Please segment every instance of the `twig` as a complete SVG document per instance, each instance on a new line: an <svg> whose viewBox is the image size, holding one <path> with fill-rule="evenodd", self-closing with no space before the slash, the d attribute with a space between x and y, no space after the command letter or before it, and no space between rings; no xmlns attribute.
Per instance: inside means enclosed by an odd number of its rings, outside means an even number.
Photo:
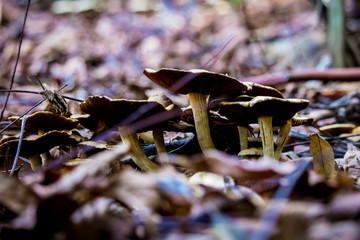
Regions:
<svg viewBox="0 0 360 240"><path fill-rule="evenodd" d="M42 100L37 103L32 107L20 116L15 120L8 124L5 128L0 131L0 135L1 134L7 129L20 119L20 118L24 116L39 105L46 100L44 99Z"/></svg>
<svg viewBox="0 0 360 240"><path fill-rule="evenodd" d="M274 86L282 83L291 82L303 81L310 80L320 80L324 82L335 81L359 81L360 77L360 68L336 68L328 69L321 71L314 69L309 69L295 72L291 73L271 73L253 77L249 77L241 79L241 81L246 82L255 82L260 84Z"/></svg>
<svg viewBox="0 0 360 240"><path fill-rule="evenodd" d="M23 93L36 94L40 95L42 93L34 91L22 90L0 90L0 92L8 92ZM71 97L63 95L61 95L63 98L79 102L84 102L84 100Z"/></svg>
<svg viewBox="0 0 360 240"><path fill-rule="evenodd" d="M10 174L10 176L12 176L15 170L15 169L19 156L22 142L25 129L25 124L28 117L27 115L24 115L22 122L20 135L17 150L13 164Z"/></svg>
<svg viewBox="0 0 360 240"><path fill-rule="evenodd" d="M325 140L329 142L329 141L345 139L352 137L355 137L360 136L360 134L351 134L353 135L343 136L339 136L327 137L323 137L324 139ZM290 144L285 145L284 148L289 147L291 147L301 145L310 144L310 141L300 141L302 142L298 142Z"/></svg>
<svg viewBox="0 0 360 240"><path fill-rule="evenodd" d="M265 210L263 214L260 222L258 226L257 231L254 232L250 238L250 240L262 240L269 239L270 235L274 228L280 213L297 182L300 177L308 167L310 161L300 160L296 169L291 173L284 179L286 183L280 186L281 187L277 190L273 199Z"/></svg>
<svg viewBox="0 0 360 240"><path fill-rule="evenodd" d="M20 38L19 46L16 60L12 76L9 90L12 90L12 87L14 82L16 71L20 56L22 43L24 34L25 26L30 5L31 0L28 0L25 14L23 24L21 33ZM2 120L11 92L8 92L3 108L0 115L0 121Z"/></svg>

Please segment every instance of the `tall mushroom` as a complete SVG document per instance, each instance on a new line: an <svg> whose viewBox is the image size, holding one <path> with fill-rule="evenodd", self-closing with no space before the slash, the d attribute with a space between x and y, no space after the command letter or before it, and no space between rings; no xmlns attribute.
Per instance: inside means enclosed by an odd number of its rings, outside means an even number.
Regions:
<svg viewBox="0 0 360 240"><path fill-rule="evenodd" d="M173 90L177 93L189 95L189 99L193 112L197 138L200 146L203 151L207 149L214 149L215 147L212 141L209 124L208 113L208 104L207 99L209 94L218 94L236 92L243 92L247 91L249 87L243 84L234 78L221 74L205 71L207 70L182 70L167 68L163 68L157 71L146 68L143 72L150 80L167 89Z"/></svg>
<svg viewBox="0 0 360 240"><path fill-rule="evenodd" d="M219 113L239 125L243 125L257 122L259 125L263 148L263 157L275 158L274 149L273 126L281 126L286 125L287 121L293 117L295 113L307 107L309 103L307 100L299 99L284 99L273 97L258 96L249 101L239 102L224 102L220 104Z"/></svg>

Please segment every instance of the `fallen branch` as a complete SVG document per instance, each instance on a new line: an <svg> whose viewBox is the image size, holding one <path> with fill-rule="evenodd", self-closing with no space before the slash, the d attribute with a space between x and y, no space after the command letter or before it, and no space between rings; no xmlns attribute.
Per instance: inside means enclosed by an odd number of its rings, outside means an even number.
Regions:
<svg viewBox="0 0 360 240"><path fill-rule="evenodd" d="M253 77L249 77L241 79L242 82L253 82L265 85L274 86L282 83L303 81L312 80L320 80L324 82L337 81L360 81L360 68L334 68L332 69L328 69L321 71L314 69L309 69L301 70L291 73L271 73Z"/></svg>

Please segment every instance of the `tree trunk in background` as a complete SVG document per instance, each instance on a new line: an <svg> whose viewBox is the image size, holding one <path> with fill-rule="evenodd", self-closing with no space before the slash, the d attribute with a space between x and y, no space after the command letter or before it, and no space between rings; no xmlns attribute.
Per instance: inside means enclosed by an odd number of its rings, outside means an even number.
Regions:
<svg viewBox="0 0 360 240"><path fill-rule="evenodd" d="M329 50L333 58L332 67L336 68L340 68L344 67L345 63L344 58L345 53L344 48L344 37L345 33L344 28L344 0L331 0L328 8L328 44Z"/></svg>
<svg viewBox="0 0 360 240"><path fill-rule="evenodd" d="M0 0L0 25L2 21L2 0Z"/></svg>

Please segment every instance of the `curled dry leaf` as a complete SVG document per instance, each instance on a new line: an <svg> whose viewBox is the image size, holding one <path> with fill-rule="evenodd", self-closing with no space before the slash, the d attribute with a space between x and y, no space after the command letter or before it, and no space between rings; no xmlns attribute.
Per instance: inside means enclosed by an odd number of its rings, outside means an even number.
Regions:
<svg viewBox="0 0 360 240"><path fill-rule="evenodd" d="M358 148L353 145L354 144L349 143L347 146L347 151L342 159L336 159L336 163L337 163L339 169L345 171L348 175L348 176L354 180L358 180L360 176L360 152Z"/></svg>
<svg viewBox="0 0 360 240"><path fill-rule="evenodd" d="M111 150L101 152L92 156L92 160L87 161L82 164L77 166L74 170L62 176L59 180L52 184L44 186L39 185L35 185L34 189L39 196L48 197L57 194L62 194L69 193L73 191L78 188L83 187L88 190L91 190L91 188L103 188L107 187L107 181L104 177L109 173L109 165L113 162L124 156L129 151L128 145L124 144L120 144L115 147ZM31 181L31 176L28 180Z"/></svg>
<svg viewBox="0 0 360 240"><path fill-rule="evenodd" d="M170 215L173 216L181 216L189 214L192 205L195 199L193 192L186 180L186 178L171 167L165 167L155 173L151 172L145 174L130 169L126 170L121 174L116 176L113 180L113 184L108 193L113 196L121 202L130 207L136 210L143 210L156 212L164 216Z"/></svg>

